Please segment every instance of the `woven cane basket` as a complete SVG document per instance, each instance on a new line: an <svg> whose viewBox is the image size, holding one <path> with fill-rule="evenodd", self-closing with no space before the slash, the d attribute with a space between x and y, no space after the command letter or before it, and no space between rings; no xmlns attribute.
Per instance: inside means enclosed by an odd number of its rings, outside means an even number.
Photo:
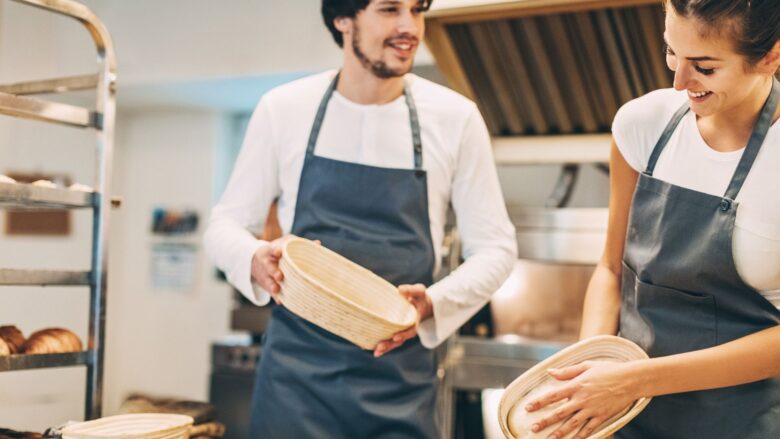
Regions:
<svg viewBox="0 0 780 439"><path fill-rule="evenodd" d="M130 414L107 417L71 425L62 430L62 439L189 439L189 429L193 422L193 418L189 416L170 414Z"/></svg>
<svg viewBox="0 0 780 439"><path fill-rule="evenodd" d="M378 342L390 338L395 333L413 326L417 320L417 310L398 293L397 288L377 275L340 255L312 241L300 238L295 238L288 241L284 246L280 267L285 276L281 286L281 297L285 307L302 318L367 350L374 349Z"/></svg>
<svg viewBox="0 0 780 439"><path fill-rule="evenodd" d="M638 346L629 340L614 336L595 336L581 341L568 347L539 363L514 380L506 389L500 401L498 411L499 424L506 439L527 439L546 438L566 420L554 424L537 433L514 431L510 428L510 418L521 419L530 426L532 416L537 419L548 416L558 407L554 404L532 413L526 413L524 407L529 401L547 393L546 387L554 384L557 380L548 374L547 369L568 367L590 360L624 362L648 358L647 354ZM620 429L643 410L652 398L640 398L620 413L603 423L588 439L604 439ZM577 433L576 429L562 439L572 438Z"/></svg>

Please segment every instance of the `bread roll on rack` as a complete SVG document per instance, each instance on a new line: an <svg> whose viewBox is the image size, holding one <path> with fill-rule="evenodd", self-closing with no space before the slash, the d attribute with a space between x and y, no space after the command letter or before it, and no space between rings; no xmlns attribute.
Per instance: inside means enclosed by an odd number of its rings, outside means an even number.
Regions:
<svg viewBox="0 0 780 439"><path fill-rule="evenodd" d="M16 354L21 352L21 348L25 341L25 339L21 331L15 326L0 326L0 338L4 341L8 348L11 354Z"/></svg>
<svg viewBox="0 0 780 439"><path fill-rule="evenodd" d="M48 328L33 333L25 342L22 349L25 354L50 354L57 353L78 352L82 351L82 344L79 338L72 332L66 329L60 328Z"/></svg>

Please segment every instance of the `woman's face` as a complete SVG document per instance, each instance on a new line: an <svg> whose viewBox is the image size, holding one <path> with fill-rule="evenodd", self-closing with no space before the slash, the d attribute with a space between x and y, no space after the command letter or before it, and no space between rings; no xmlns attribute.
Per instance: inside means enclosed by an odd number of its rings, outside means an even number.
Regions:
<svg viewBox="0 0 780 439"><path fill-rule="evenodd" d="M676 14L672 7L668 6L665 23L666 29L664 37L667 44L666 62L670 69L674 71L674 89L687 91L691 108L699 117L738 110L744 105L751 105L757 98L766 99L760 95L769 76L751 70L745 57L737 53L734 41L728 28L721 31L710 29L696 18L686 18Z"/></svg>

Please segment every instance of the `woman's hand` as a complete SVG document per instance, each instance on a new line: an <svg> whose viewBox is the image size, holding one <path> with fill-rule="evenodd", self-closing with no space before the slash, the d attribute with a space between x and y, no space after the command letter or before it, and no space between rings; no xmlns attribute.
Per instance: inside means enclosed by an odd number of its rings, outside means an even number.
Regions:
<svg viewBox="0 0 780 439"><path fill-rule="evenodd" d="M587 361L577 365L561 369L549 369L550 375L556 379L568 382L557 390L532 401L526 406L526 410L531 412L562 400L568 400L550 416L543 419L532 427L533 432L539 432L553 424L566 420L560 427L549 435L549 439L561 439L574 430L578 432L574 439L585 439L590 435L603 423L626 409L639 397L639 378L632 372L631 363L618 363L606 361Z"/></svg>

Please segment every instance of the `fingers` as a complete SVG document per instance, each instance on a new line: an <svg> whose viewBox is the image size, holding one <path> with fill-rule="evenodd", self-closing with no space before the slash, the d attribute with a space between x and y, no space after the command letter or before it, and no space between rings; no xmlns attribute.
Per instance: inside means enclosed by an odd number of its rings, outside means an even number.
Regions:
<svg viewBox="0 0 780 439"><path fill-rule="evenodd" d="M374 353L374 357L377 358L397 348L402 345L408 340L416 336L417 332L416 327L413 327L406 330L396 333L389 339L379 342L375 348Z"/></svg>
<svg viewBox="0 0 780 439"><path fill-rule="evenodd" d="M410 302L417 307L419 307L420 302L425 300L426 296L426 287L421 284L416 284L414 285L400 285L398 288L399 294L405 298Z"/></svg>
<svg viewBox="0 0 780 439"><path fill-rule="evenodd" d="M378 343L373 353L375 358L377 358L398 347L404 343L402 342L398 342L391 339Z"/></svg>
<svg viewBox="0 0 780 439"><path fill-rule="evenodd" d="M556 391L547 394L531 402L526 405L526 411L531 412L539 409L556 402L560 401L564 399L569 398L574 391L574 389L570 387L563 387Z"/></svg>
<svg viewBox="0 0 780 439"><path fill-rule="evenodd" d="M539 432L550 426L570 418L579 411L581 405L575 404L570 402L559 407L548 416L538 421L532 425L532 432ZM550 438L555 438L551 434ZM580 426L584 420L581 420ZM559 436L563 438L563 435Z"/></svg>
<svg viewBox="0 0 780 439"><path fill-rule="evenodd" d="M573 439L587 439L596 429L599 426L604 422L604 419L597 417L593 417L584 425L578 433Z"/></svg>
<svg viewBox="0 0 780 439"><path fill-rule="evenodd" d="M399 332L394 335L391 340L395 342L402 342L409 339L414 337L417 332L416 328L414 326Z"/></svg>
<svg viewBox="0 0 780 439"><path fill-rule="evenodd" d="M262 270L260 281L261 281L261 286L271 293L277 293L281 290L279 283L284 279L278 267L278 262L270 258L266 257L261 260Z"/></svg>
<svg viewBox="0 0 780 439"><path fill-rule="evenodd" d="M415 284L413 285L406 284L398 286L399 293L403 296L407 298L412 298L417 297L421 295L424 295L426 291L426 287L422 284Z"/></svg>
<svg viewBox="0 0 780 439"><path fill-rule="evenodd" d="M555 412L553 416L542 421L546 426L554 424L564 419L569 418L561 426L548 436L549 439L560 439L565 437L571 432L579 429L588 422L588 416L582 411L577 411L573 404L572 407L564 408Z"/></svg>
<svg viewBox="0 0 780 439"><path fill-rule="evenodd" d="M270 294L277 304L283 304L280 296L281 288L280 284L284 280L284 276L279 267L279 260L274 255L272 246L264 246L257 250L252 260L251 275L254 281Z"/></svg>
<svg viewBox="0 0 780 439"><path fill-rule="evenodd" d="M295 237L289 234L284 236L283 236L274 240L270 242L271 251L270 253L271 257L277 261L281 259L283 254L283 249L286 242Z"/></svg>
<svg viewBox="0 0 780 439"><path fill-rule="evenodd" d="M583 362L576 365L559 369L552 368L547 370L548 373L555 378L560 381L569 380L575 378L584 372L590 367L587 362Z"/></svg>
<svg viewBox="0 0 780 439"><path fill-rule="evenodd" d="M283 249L282 245L276 245L272 244L272 248L270 254L271 257L274 261L278 262L282 257L283 253Z"/></svg>

